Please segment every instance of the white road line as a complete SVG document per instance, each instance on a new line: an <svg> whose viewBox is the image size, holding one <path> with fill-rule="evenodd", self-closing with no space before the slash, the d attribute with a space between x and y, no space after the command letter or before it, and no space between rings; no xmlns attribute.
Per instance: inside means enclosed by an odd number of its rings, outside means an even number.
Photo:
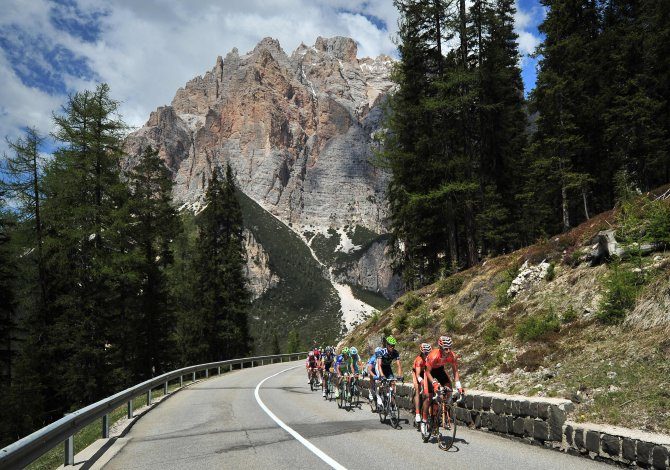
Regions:
<svg viewBox="0 0 670 470"><path fill-rule="evenodd" d="M255 389L254 395L257 402L264 411L281 427L318 457L333 468L339 470L346 470L346 468L337 462L315 446L276 416L263 402L260 398L259 393L260 388L264 382L280 374L301 366L295 366L281 371L266 378L259 382Z"/></svg>

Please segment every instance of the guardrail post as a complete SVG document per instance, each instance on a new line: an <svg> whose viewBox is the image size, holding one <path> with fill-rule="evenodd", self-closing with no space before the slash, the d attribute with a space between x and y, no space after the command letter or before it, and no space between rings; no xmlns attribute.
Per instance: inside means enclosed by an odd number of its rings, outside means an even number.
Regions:
<svg viewBox="0 0 670 470"><path fill-rule="evenodd" d="M218 375L221 375L221 368L219 365L218 370Z"/></svg>
<svg viewBox="0 0 670 470"><path fill-rule="evenodd" d="M261 360L261 364L263 367L264 364L264 360Z"/></svg>
<svg viewBox="0 0 670 470"><path fill-rule="evenodd" d="M168 384L167 380L164 384L163 388L163 392L166 397L168 394Z"/></svg>
<svg viewBox="0 0 670 470"><path fill-rule="evenodd" d="M128 419L132 419L134 415L133 408L133 401L132 399L127 402L127 417Z"/></svg>
<svg viewBox="0 0 670 470"><path fill-rule="evenodd" d="M64 466L74 465L74 436L70 436L67 440L64 441Z"/></svg>
<svg viewBox="0 0 670 470"><path fill-rule="evenodd" d="M152 396L152 391L153 390L149 389L146 394L146 397L147 405L149 405L151 404Z"/></svg>
<svg viewBox="0 0 670 470"><path fill-rule="evenodd" d="M109 438L109 416L110 415L106 414L102 417L102 438L105 439Z"/></svg>
<svg viewBox="0 0 670 470"><path fill-rule="evenodd" d="M232 362L230 365L229 363L229 372L232 372L233 368Z"/></svg>
<svg viewBox="0 0 670 470"><path fill-rule="evenodd" d="M209 370L207 369L205 369L205 378L208 378L209 376Z"/></svg>
<svg viewBox="0 0 670 470"><path fill-rule="evenodd" d="M196 372L193 372L192 375L192 382L195 382L196 380Z"/></svg>
<svg viewBox="0 0 670 470"><path fill-rule="evenodd" d="M183 387L183 375L180 375L179 379L180 383L179 381L179 386L180 388Z"/></svg>
<svg viewBox="0 0 670 470"><path fill-rule="evenodd" d="M244 368L244 364L243 360L240 364L240 368L243 369Z"/></svg>

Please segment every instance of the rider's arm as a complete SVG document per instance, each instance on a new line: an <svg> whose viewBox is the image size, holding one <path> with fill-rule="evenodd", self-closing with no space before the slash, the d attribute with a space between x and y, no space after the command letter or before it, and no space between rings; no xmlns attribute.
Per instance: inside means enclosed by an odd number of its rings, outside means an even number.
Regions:
<svg viewBox="0 0 670 470"><path fill-rule="evenodd" d="M424 376L425 374L425 379L423 380L427 380L427 384L430 385L434 380L434 379L431 373L432 368L431 367L427 362L426 364L425 371ZM433 391L432 390L429 386L429 391Z"/></svg>
<svg viewBox="0 0 670 470"><path fill-rule="evenodd" d="M383 374L382 362L381 357L378 357L377 360L377 371L379 372L379 376L381 377L385 377L384 372Z"/></svg>
<svg viewBox="0 0 670 470"><path fill-rule="evenodd" d="M453 363L452 364L452 369L454 377L454 381L455 381L454 385L457 390L462 393L463 389L460 382L460 378L458 370L457 363L455 362Z"/></svg>
<svg viewBox="0 0 670 470"><path fill-rule="evenodd" d="M402 372L402 368L400 359L399 358L396 360L397 368L397 375L399 378L402 377L403 373Z"/></svg>

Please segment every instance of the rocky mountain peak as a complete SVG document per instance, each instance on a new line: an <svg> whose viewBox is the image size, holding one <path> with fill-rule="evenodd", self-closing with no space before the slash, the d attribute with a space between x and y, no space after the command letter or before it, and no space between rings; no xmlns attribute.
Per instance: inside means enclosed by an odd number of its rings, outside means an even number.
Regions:
<svg viewBox="0 0 670 470"><path fill-rule="evenodd" d="M264 37L251 52L242 55L235 48L224 57L218 56L212 70L189 81L177 91L171 105L158 108L150 117L146 125L129 136L126 145L132 155L147 145L155 147L175 176L174 197L181 205L196 207L202 201L208 180L214 168L230 164L235 172L240 189L267 211L298 232L360 226L378 234L385 233L386 217L385 194L389 175L372 165L373 151L372 135L382 126L381 103L392 88L390 73L393 61L387 57L357 59L357 46L354 40L342 37L326 38L319 37L313 47L301 45L288 57L276 39ZM370 279L372 290L384 290L377 279L391 279L390 275L373 275ZM381 257L375 255L375 263L386 263ZM365 272L377 273L379 265Z"/></svg>
<svg viewBox="0 0 670 470"><path fill-rule="evenodd" d="M344 37L336 36L338 37L328 38L318 37L314 46L316 50L329 54L338 59L348 62L355 62L357 59L357 44L353 39Z"/></svg>

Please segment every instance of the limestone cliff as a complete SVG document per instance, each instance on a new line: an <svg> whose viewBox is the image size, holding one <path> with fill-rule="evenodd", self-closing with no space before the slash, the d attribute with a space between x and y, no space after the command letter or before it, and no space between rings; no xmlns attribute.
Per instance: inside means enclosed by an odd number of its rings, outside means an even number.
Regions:
<svg viewBox="0 0 670 470"><path fill-rule="evenodd" d="M314 46L301 45L289 57L275 39L265 38L250 52L241 55L235 48L223 58L219 57L213 69L194 79L178 90L170 106L161 107L152 113L146 125L128 136L126 144L129 154L136 155L146 144L155 147L174 175L174 198L181 206L197 208L201 202L207 182L214 168L230 164L235 172L240 189L265 209L298 233L308 230L359 225L378 234L384 234L387 211L384 203L388 174L370 164L373 157L373 134L381 125L381 105L392 86L389 75L394 60L388 57L357 59L357 45L352 39L337 37L328 39L318 38ZM399 292L399 282L382 258L384 249L373 245L370 252L361 254L346 281L360 284L393 299Z"/></svg>

